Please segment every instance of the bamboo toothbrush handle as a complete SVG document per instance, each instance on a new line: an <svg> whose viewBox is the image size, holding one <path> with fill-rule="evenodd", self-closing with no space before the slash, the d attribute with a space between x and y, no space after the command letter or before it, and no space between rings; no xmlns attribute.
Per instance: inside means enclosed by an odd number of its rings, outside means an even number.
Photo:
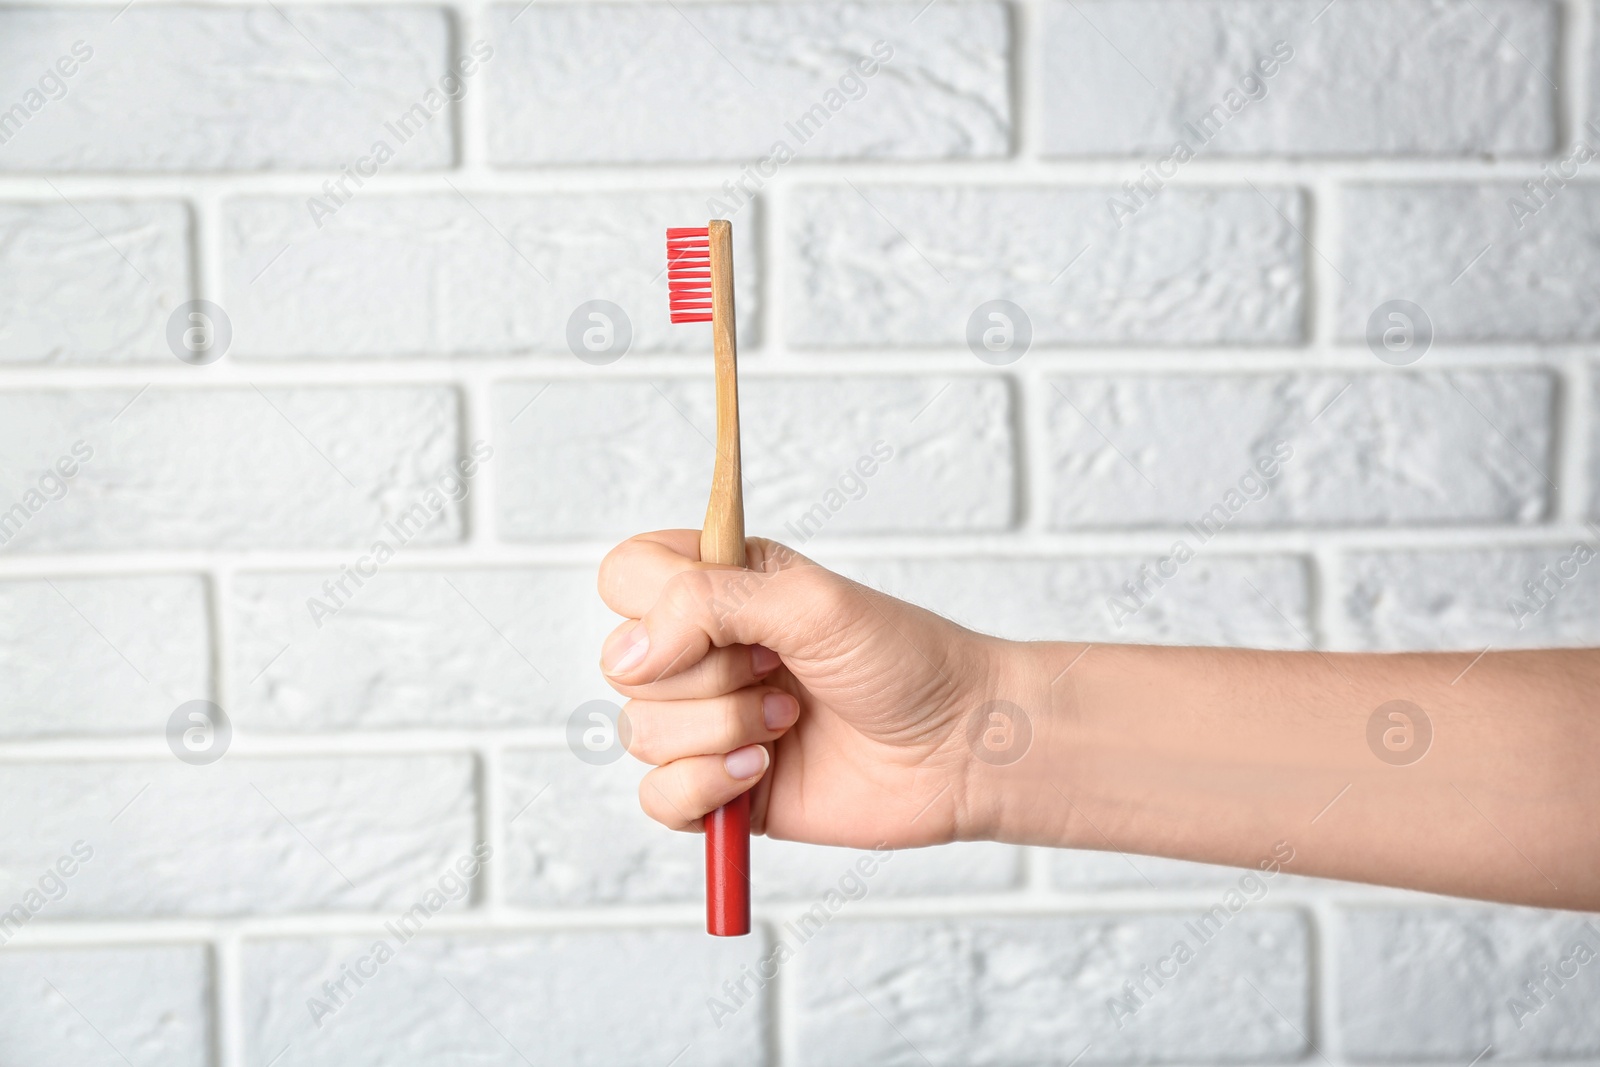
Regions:
<svg viewBox="0 0 1600 1067"><path fill-rule="evenodd" d="M701 561L743 567L747 564L743 514L731 229L727 220L711 220L709 234L717 416L716 455L711 492L700 541ZM749 868L750 798L748 792L705 817L706 847L707 932L720 936L738 936L751 932Z"/></svg>
<svg viewBox="0 0 1600 1067"><path fill-rule="evenodd" d="M742 490L731 233L731 225L725 220L713 220L709 225L716 398L716 454L711 491L700 543L702 561L745 567L746 558Z"/></svg>

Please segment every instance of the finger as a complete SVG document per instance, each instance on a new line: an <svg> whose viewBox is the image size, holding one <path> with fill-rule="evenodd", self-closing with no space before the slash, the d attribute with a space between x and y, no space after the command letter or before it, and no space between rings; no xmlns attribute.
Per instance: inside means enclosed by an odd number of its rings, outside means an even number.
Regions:
<svg viewBox="0 0 1600 1067"><path fill-rule="evenodd" d="M682 572L720 566L700 563L699 546L700 531L691 530L666 530L638 535L623 542L609 552L599 567L598 587L601 598L613 611L628 618L640 618L656 602L667 583ZM760 571L775 569L779 566L808 561L785 546L760 538L751 538L746 541L747 569Z"/></svg>
<svg viewBox="0 0 1600 1067"><path fill-rule="evenodd" d="M626 625L609 638L603 651L602 667L609 680L624 685L641 685L657 680L701 659L711 648L739 644L761 644L784 657L818 649L852 631L851 622L870 606L855 584L798 556L771 558L773 570L757 571L703 567L681 571L665 583L656 601L637 623Z"/></svg>
<svg viewBox="0 0 1600 1067"><path fill-rule="evenodd" d="M799 703L792 694L769 686L754 686L710 699L667 701L631 700L623 710L627 720L628 752L647 764L661 765L692 756L727 753L747 745L773 741L794 724L800 713Z"/></svg>
<svg viewBox="0 0 1600 1067"><path fill-rule="evenodd" d="M637 535L622 542L609 551L600 564L597 582L600 597L611 610L629 618L639 618L654 603L662 585L674 575L699 564L699 530L664 530Z"/></svg>
<svg viewBox="0 0 1600 1067"><path fill-rule="evenodd" d="M678 760L650 771L641 782L639 792L640 806L649 817L671 829L680 830L700 830L703 816L750 789L766 771L771 759L766 747L754 744L724 755L699 755Z"/></svg>
<svg viewBox="0 0 1600 1067"><path fill-rule="evenodd" d="M735 692L769 675L781 665L781 657L766 647L739 644L710 650L705 656L685 666L681 660L666 676L638 685L625 685L611 680L612 687L624 696L652 700L677 700L713 697Z"/></svg>

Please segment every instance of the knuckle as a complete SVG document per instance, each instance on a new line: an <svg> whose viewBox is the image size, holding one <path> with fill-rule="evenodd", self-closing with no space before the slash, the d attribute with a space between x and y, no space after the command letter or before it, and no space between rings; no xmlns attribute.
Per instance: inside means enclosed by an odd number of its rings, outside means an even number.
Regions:
<svg viewBox="0 0 1600 1067"><path fill-rule="evenodd" d="M681 572L670 579L663 590L658 604L676 618L694 618L700 614L704 606L712 600L715 592L710 573L703 570L694 569Z"/></svg>
<svg viewBox="0 0 1600 1067"><path fill-rule="evenodd" d="M784 590L803 606L807 612L828 619L838 618L845 610L849 593L843 579L820 566L812 565L785 571L781 579Z"/></svg>
<svg viewBox="0 0 1600 1067"><path fill-rule="evenodd" d="M747 558L750 569L763 572L771 572L794 566L798 563L805 562L805 558L785 544L765 537L754 537L747 540Z"/></svg>
<svg viewBox="0 0 1600 1067"><path fill-rule="evenodd" d="M736 626L731 621L762 594L770 579L770 575L761 571L747 569L743 570L718 572L715 579L715 597L710 603L710 627L718 636L721 643L727 643Z"/></svg>
<svg viewBox="0 0 1600 1067"><path fill-rule="evenodd" d="M624 584L627 568L635 553L637 538L629 538L610 549L600 563L597 576L597 586L601 597L609 602L617 590Z"/></svg>
<svg viewBox="0 0 1600 1067"><path fill-rule="evenodd" d="M657 773L647 774L640 784L638 794L641 808L649 818L671 829L680 829L687 825L677 805L672 802L663 791Z"/></svg>
<svg viewBox="0 0 1600 1067"><path fill-rule="evenodd" d="M695 696L713 696L718 692L717 687L724 674L722 659L719 649L713 648L686 672L684 696L689 699Z"/></svg>
<svg viewBox="0 0 1600 1067"><path fill-rule="evenodd" d="M710 650L687 674L685 696L697 696L712 697L724 695L748 683L751 677L749 652L747 647L742 645L729 645Z"/></svg>
<svg viewBox="0 0 1600 1067"><path fill-rule="evenodd" d="M741 691L719 699L720 711L720 733L719 744L729 750L740 745L747 731L749 696L746 691Z"/></svg>

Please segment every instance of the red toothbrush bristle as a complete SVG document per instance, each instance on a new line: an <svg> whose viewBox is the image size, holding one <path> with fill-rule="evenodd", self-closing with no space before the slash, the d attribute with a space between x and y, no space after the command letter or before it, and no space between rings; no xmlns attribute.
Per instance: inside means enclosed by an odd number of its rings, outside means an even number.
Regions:
<svg viewBox="0 0 1600 1067"><path fill-rule="evenodd" d="M710 267L710 247L708 226L667 229L668 278L670 317L672 323L707 322L713 321Z"/></svg>

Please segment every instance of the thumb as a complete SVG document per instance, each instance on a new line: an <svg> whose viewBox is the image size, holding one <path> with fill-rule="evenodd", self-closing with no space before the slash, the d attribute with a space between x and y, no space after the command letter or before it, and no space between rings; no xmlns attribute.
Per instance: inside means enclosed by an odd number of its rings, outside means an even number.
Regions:
<svg viewBox="0 0 1600 1067"><path fill-rule="evenodd" d="M749 567L745 569L699 565L680 571L664 583L654 603L634 626L619 631L607 641L602 662L609 679L624 685L642 685L665 678L697 663L711 648L738 644L763 645L788 660L809 658L849 630L863 601L861 587L776 542L752 538L748 543Z"/></svg>

